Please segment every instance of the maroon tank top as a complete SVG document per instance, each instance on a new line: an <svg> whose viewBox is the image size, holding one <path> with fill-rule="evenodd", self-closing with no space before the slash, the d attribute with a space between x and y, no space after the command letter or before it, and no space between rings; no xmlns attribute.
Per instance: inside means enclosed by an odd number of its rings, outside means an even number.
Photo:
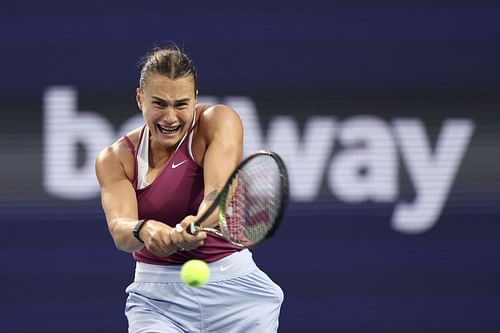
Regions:
<svg viewBox="0 0 500 333"><path fill-rule="evenodd" d="M190 152L191 137L194 125L190 129L186 136L163 169L152 183L141 189L137 189L138 151L127 136L124 137L135 157L135 174L133 183L136 191L139 219L154 219L165 223L173 227L188 215L196 215L197 210L203 199L204 187L203 169L192 158ZM239 250L239 249L230 243L216 236L208 234L203 246L189 251L179 251L167 257L157 257L144 247L140 250L133 253L134 258L138 261L152 264L171 265L178 265L194 258L203 260L207 262L213 262ZM145 127L141 131L139 142L141 142Z"/></svg>

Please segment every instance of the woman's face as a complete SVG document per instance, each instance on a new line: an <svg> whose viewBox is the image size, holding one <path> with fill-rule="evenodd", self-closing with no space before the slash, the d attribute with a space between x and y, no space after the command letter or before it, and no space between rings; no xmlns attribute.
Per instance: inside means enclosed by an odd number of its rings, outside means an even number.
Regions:
<svg viewBox="0 0 500 333"><path fill-rule="evenodd" d="M196 96L193 77L187 77L170 79L165 76L157 74L152 74L148 78L141 91L138 87L136 98L138 105L149 128L151 135L152 144L159 144L167 148L175 148L188 130L192 122L195 108Z"/></svg>

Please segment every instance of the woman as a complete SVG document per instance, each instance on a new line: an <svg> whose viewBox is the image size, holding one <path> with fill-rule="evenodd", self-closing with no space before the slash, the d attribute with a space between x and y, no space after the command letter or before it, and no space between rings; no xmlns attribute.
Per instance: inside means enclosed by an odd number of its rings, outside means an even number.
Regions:
<svg viewBox="0 0 500 333"><path fill-rule="evenodd" d="M101 190L101 199L110 232L118 249L133 253L136 263L135 280L127 289L126 315L129 322L129 332L276 332L283 294L280 288L256 266L249 251L239 249L220 238L203 232L193 236L186 232L186 227L197 219L211 204L231 172L242 158L243 144L243 126L235 110L223 105L210 106L197 104L197 81L194 66L186 54L175 46L156 50L145 57L136 94L136 100L145 120L145 125L132 131L101 152L96 161L96 172ZM203 288L195 289L181 283L179 273L182 264L193 257L210 263L211 279ZM176 232L177 223L183 228Z"/></svg>

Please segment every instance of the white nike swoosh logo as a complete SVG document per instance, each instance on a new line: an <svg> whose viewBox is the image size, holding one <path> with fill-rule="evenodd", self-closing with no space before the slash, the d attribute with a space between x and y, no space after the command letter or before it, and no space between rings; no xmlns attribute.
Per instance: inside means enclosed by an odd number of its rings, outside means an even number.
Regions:
<svg viewBox="0 0 500 333"><path fill-rule="evenodd" d="M220 266L220 271L223 272L227 270L233 266L235 264L230 264L232 265L224 266Z"/></svg>
<svg viewBox="0 0 500 333"><path fill-rule="evenodd" d="M189 160L184 160L184 161L177 163L178 164L172 163L172 168L174 169L178 167L188 161Z"/></svg>

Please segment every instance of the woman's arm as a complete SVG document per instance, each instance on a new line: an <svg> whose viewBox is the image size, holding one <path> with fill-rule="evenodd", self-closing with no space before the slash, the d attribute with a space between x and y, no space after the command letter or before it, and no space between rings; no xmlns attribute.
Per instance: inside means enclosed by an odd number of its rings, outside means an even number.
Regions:
<svg viewBox="0 0 500 333"><path fill-rule="evenodd" d="M204 133L207 146L203 162L205 186L204 193L205 195L204 200L200 206L197 216L201 216L210 206L226 182L231 173L242 159L243 153L243 128L241 120L236 112L232 109L224 105L217 105L205 112L203 121L206 125L204 129ZM212 225L216 222L213 217L202 225Z"/></svg>
<svg viewBox="0 0 500 333"><path fill-rule="evenodd" d="M231 173L241 160L243 153L243 128L241 120L236 112L228 106L222 105L215 105L204 112L200 117L200 132L206 148L203 159L204 177L204 199L200 205L196 216L188 216L180 223L185 230L190 223L195 222L210 206L226 182ZM201 225L206 226L214 226L217 222L217 213L216 211ZM189 236L185 231L181 236L173 239L180 246L184 246L180 243L190 240Z"/></svg>
<svg viewBox="0 0 500 333"><path fill-rule="evenodd" d="M136 195L133 185L126 174L124 164L130 153L121 139L118 142L102 151L99 155L96 161L96 173L100 186L102 204L106 217L109 230L117 248L126 252L131 252L136 251L145 246L154 254L160 256L167 256L177 251L177 247L173 244L170 236L174 230L170 227L160 221L148 220L141 229L139 234L144 243L142 243L133 236L133 230L138 222L138 212Z"/></svg>

